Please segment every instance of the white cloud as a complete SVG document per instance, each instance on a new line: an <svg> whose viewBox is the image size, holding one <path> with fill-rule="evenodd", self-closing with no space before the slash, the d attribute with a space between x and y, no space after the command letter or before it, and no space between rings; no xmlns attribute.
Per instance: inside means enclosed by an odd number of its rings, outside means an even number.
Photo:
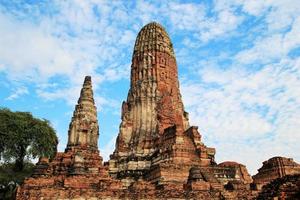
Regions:
<svg viewBox="0 0 300 200"><path fill-rule="evenodd" d="M263 17L264 22L266 23L268 27L267 31L272 32L281 31L289 26L293 21L299 14L300 6L298 0L284 0L286 1L278 0L250 0L252 1L246 0L218 0L214 2L214 9L218 11L223 9L234 10L241 7L243 12L250 15L254 16L258 18Z"/></svg>
<svg viewBox="0 0 300 200"><path fill-rule="evenodd" d="M291 30L285 34L283 41L283 47L284 49L287 53L293 49L300 46L300 15L296 18L295 18L291 27Z"/></svg>
<svg viewBox="0 0 300 200"><path fill-rule="evenodd" d="M31 76L37 73L43 77L48 77L55 73L64 73L68 72L68 67L73 62L69 55L60 48L57 42L50 36L48 36L31 26L30 25L13 21L8 17L0 14L0 20L1 28L0 32L1 36L0 41L1 45L0 52L0 61L9 75L17 78Z"/></svg>
<svg viewBox="0 0 300 200"><path fill-rule="evenodd" d="M49 92L38 88L37 92L38 96L42 98L47 101L53 101L58 99L62 99L66 101L68 105L72 106L76 105L78 98L80 97L81 85L79 86L74 86L70 88L57 89L54 91ZM103 109L105 107L118 108L118 104L115 100L100 96L96 93L94 93L95 105L97 106L98 110L99 111Z"/></svg>
<svg viewBox="0 0 300 200"><path fill-rule="evenodd" d="M274 60L278 60L276 62L286 57L291 50L300 46L300 16L296 18L292 24L291 28L288 32L284 33L278 33L270 34L264 37L258 39L254 41L253 47L239 52L236 56L236 60L244 64L247 64L259 62L261 64L269 63L270 62L274 62Z"/></svg>
<svg viewBox="0 0 300 200"><path fill-rule="evenodd" d="M11 93L13 94L9 94L11 95L7 97L6 100L13 100L18 98L23 95L28 94L29 94L29 92L27 88L23 86L22 86L18 88Z"/></svg>
<svg viewBox="0 0 300 200"><path fill-rule="evenodd" d="M243 1L243 11L251 15L258 16L263 14L267 10L268 6L268 5L267 1L263 0L253 0L251 1Z"/></svg>
<svg viewBox="0 0 300 200"><path fill-rule="evenodd" d="M179 29L190 30L194 30L198 28L205 19L205 8L203 5L199 4L183 4L171 2L166 9L166 15L171 18L170 19L173 26Z"/></svg>
<svg viewBox="0 0 300 200"><path fill-rule="evenodd" d="M283 1L279 0L273 0L271 1L266 1L270 11L269 12L266 17L266 21L268 25L268 29L270 32L275 31L282 31L282 29L285 29L290 26L296 17L299 16L299 12L300 6L298 1L296 0L287 0Z"/></svg>
<svg viewBox="0 0 300 200"><path fill-rule="evenodd" d="M265 38L259 39L255 42L253 47L247 50L242 51L238 53L236 57L237 61L238 61L244 64L255 63L255 62L266 63L273 61L275 59L279 59L285 55L286 53L283 48L282 34L277 34Z"/></svg>
<svg viewBox="0 0 300 200"><path fill-rule="evenodd" d="M77 93L80 89L84 76L89 75L93 76L94 89L97 89L98 85L106 81L116 81L128 76L129 72L128 64L124 64L122 60L124 56L123 48L129 46L134 41L134 33L130 30L119 31L117 27L123 25L121 20L116 24L111 24L108 18L115 12L107 3L88 1L64 2L58 1L51 6L56 7L60 10L50 18L46 16L38 15L37 23L27 20L20 20L15 16L21 16L24 18L22 11L16 11L12 14L3 11L0 15L1 33L0 44L0 61L1 71L4 71L10 81L30 81L32 86L36 86L38 95L46 100L51 100L64 99L70 104L74 103L78 97ZM60 77L64 79L63 85L56 85L55 91L52 86L52 77ZM123 17L122 9L118 9L117 16Z"/></svg>
<svg viewBox="0 0 300 200"><path fill-rule="evenodd" d="M37 94L45 100L49 101L50 100L62 99L66 100L66 102L70 105L75 105L76 102L79 97L80 92L81 88L82 87L78 86L76 87L60 89L56 89L54 92L50 92L43 90L37 90Z"/></svg>
<svg viewBox="0 0 300 200"><path fill-rule="evenodd" d="M199 35L200 39L204 42L206 42L212 39L219 38L225 35L225 34L229 34L235 31L238 26L243 20L242 16L238 16L229 10L221 10L218 14L216 19L207 19L203 22L203 26L202 29L204 30L200 30L200 34Z"/></svg>
<svg viewBox="0 0 300 200"><path fill-rule="evenodd" d="M134 33L132 31L128 30L127 29L124 33L124 34L121 38L119 42L122 44L133 44L135 40L135 36L136 37Z"/></svg>
<svg viewBox="0 0 300 200"><path fill-rule="evenodd" d="M229 35L233 33L239 24L243 21L243 17L235 14L232 10L224 7L221 9L215 10L216 12L214 16L209 16L207 7L203 4L182 3L178 3L170 2L167 7L163 7L162 10L164 10L163 15L170 18L170 21L175 29L186 31L193 31L193 35L197 38L203 43L204 43L217 38L220 38L225 35Z"/></svg>

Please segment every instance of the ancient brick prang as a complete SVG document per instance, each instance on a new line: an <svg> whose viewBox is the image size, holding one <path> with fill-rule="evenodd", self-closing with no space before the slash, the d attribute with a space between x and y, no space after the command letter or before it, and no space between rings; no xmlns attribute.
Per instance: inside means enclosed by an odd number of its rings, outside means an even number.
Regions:
<svg viewBox="0 0 300 200"><path fill-rule="evenodd" d="M267 184L268 183L277 178L280 178L285 176L286 175L300 174L300 164L296 163L292 158L278 157L273 157L268 160L263 162L263 166L259 169L257 174L253 176L253 182L257 188L257 189L261 189L263 185Z"/></svg>
<svg viewBox="0 0 300 200"><path fill-rule="evenodd" d="M188 114L184 109L179 88L178 73L175 55L171 41L166 31L160 24L153 22L143 27L139 33L136 40L132 59L131 72L131 82L127 100L122 106L122 121L120 125L120 130L116 144L116 148L110 159L109 164L110 174L115 177L122 179L128 177L143 178L147 177L146 180L155 181L157 178L153 169L164 169L159 166L160 162L187 163L189 166L195 163L203 165L209 165L214 163L214 156L215 150L212 148L207 148L201 141L200 135L195 127L189 129ZM188 169L182 179L186 180L188 173Z"/></svg>
<svg viewBox="0 0 300 200"><path fill-rule="evenodd" d="M74 111L72 119L69 126L68 139L67 149L79 148L82 149L98 150L98 146L99 128L97 118L97 110L94 101L91 80L91 76L86 76L84 82L83 87L81 91L80 97Z"/></svg>
<svg viewBox="0 0 300 200"><path fill-rule="evenodd" d="M155 22L149 24L142 28L137 37L132 58L131 75L131 82L127 100L122 106L122 121L114 155L114 157L129 157L127 156L141 157L150 156L156 149L155 142L163 133L165 128L175 125L183 132L188 126L187 114L184 110L179 89L177 66L173 48L169 36L162 26Z"/></svg>
<svg viewBox="0 0 300 200"><path fill-rule="evenodd" d="M91 76L86 76L83 87L70 124L68 143L65 152L58 152L52 161L50 161L46 158L41 158L37 164L32 176L24 181L24 184L18 189L17 198L22 200L47 198L50 199L70 199L82 197L86 197L90 198L96 195L101 196L111 196L113 191L118 189L122 189L122 185L120 181L114 180L109 177L108 170L102 163L102 158L99 154L97 146L99 134L96 109L94 102L91 81ZM111 188L110 192L103 191L108 187Z"/></svg>
<svg viewBox="0 0 300 200"><path fill-rule="evenodd" d="M241 164L229 165L217 165L214 159L215 149L208 147L202 142L198 127L189 125L188 114L184 109L180 94L176 59L171 41L165 29L159 24L154 22L149 24L142 28L137 37L132 58L131 75L131 83L127 101L122 104L122 120L119 133L116 144L116 148L109 162L109 172L112 177L122 180L123 186L129 188L132 184L136 186L136 181L143 180L165 190L171 189L204 192L217 191L221 192L229 181L235 181L235 185L242 185L249 188L252 180L245 166ZM204 177L199 179L195 177Z"/></svg>

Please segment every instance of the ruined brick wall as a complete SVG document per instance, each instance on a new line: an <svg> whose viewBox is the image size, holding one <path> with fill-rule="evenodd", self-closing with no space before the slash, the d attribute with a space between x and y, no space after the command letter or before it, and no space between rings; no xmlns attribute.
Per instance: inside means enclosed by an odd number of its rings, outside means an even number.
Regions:
<svg viewBox="0 0 300 200"><path fill-rule="evenodd" d="M288 175L275 179L269 183L264 186L263 187L257 198L259 200L275 199L286 200L295 200L300 199L300 174L296 174L298 175Z"/></svg>

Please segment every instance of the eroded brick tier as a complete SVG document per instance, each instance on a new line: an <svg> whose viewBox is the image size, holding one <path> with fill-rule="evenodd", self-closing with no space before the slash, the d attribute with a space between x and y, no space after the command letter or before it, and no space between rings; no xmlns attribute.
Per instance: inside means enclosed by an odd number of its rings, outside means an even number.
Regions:
<svg viewBox="0 0 300 200"><path fill-rule="evenodd" d="M18 188L17 199L254 199L259 191L255 184L265 183L272 179L293 172L298 172L299 165L284 158L267 161L254 178L254 184L245 166L239 163L230 161L217 164L214 158L216 149L208 147L203 143L197 126L189 126L188 114L184 109L180 93L176 60L171 41L165 29L157 23L153 22L142 28L137 37L132 58L131 75L131 81L127 99L122 105L121 123L115 149L108 162L104 166L98 150L99 129L96 108L93 97L91 77L86 76L69 128L67 146L64 153L57 153L54 159L50 161L42 157L37 164L32 177L26 179L23 185Z"/></svg>

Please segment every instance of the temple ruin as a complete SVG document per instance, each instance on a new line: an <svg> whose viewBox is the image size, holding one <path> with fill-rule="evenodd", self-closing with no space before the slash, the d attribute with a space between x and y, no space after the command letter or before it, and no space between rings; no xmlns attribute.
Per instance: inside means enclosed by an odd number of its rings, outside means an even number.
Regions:
<svg viewBox="0 0 300 200"><path fill-rule="evenodd" d="M86 77L69 127L68 142L65 152L58 152L52 161L42 157L37 164L32 177L26 179L23 185L18 188L17 199L142 199L256 199L263 187L273 180L288 174L300 174L299 165L290 159L278 157L265 162L257 175L251 177L245 165L231 161L224 162L218 164L215 160L215 148L207 147L202 139L197 126L189 125L189 116L184 107L179 89L178 72L174 50L171 40L164 28L156 22L152 22L143 27L137 36L132 57L130 87L127 98L122 105L121 122L114 152L110 156L109 162L103 163L98 149L99 127L97 117L97 112L93 96L91 76Z"/></svg>

